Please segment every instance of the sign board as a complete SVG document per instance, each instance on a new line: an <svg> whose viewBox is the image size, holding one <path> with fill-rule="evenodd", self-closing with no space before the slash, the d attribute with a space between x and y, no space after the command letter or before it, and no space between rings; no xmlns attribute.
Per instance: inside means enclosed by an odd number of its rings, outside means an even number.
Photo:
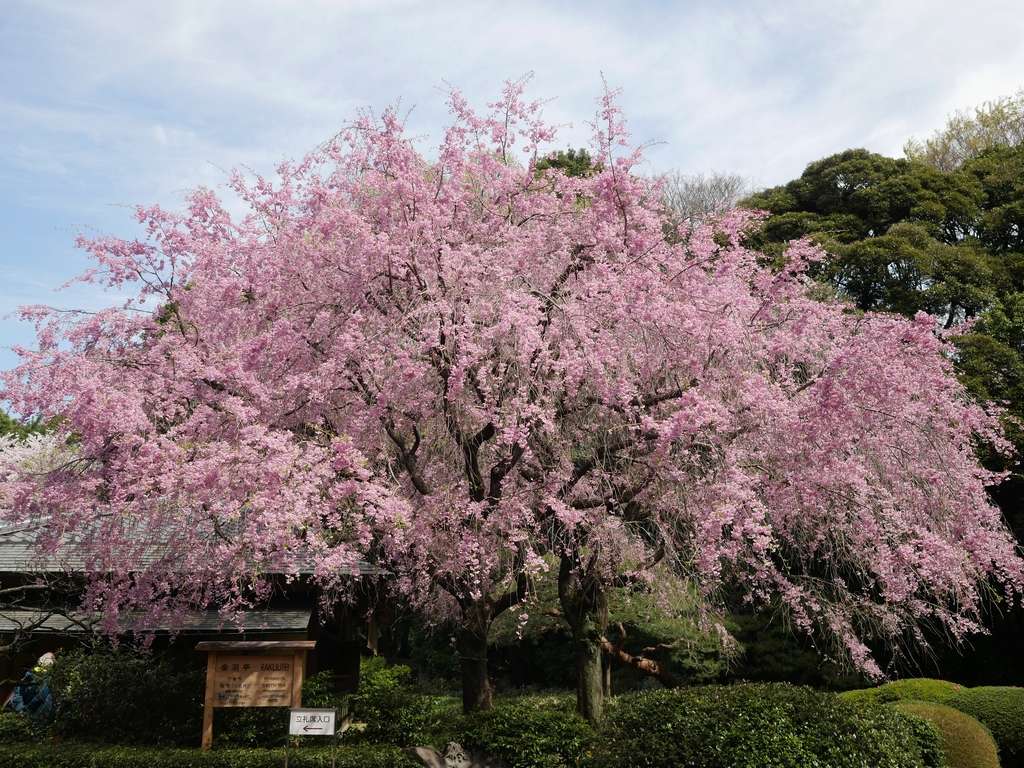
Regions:
<svg viewBox="0 0 1024 768"><path fill-rule="evenodd" d="M305 669L306 653L315 647L315 640L281 641L204 641L197 644L196 650L207 653L207 666L202 731L202 749L209 750L213 742L213 714L216 707L279 707L302 708L301 693ZM331 734L335 730L332 717Z"/></svg>
<svg viewBox="0 0 1024 768"><path fill-rule="evenodd" d="M310 736L333 736L335 732L336 710L332 709L312 708L304 709L290 709L289 735Z"/></svg>
<svg viewBox="0 0 1024 768"><path fill-rule="evenodd" d="M222 655L218 654L215 663L215 692L214 707L245 707L290 706L292 702L293 669L294 659L292 655L285 656L271 655L264 656Z"/></svg>

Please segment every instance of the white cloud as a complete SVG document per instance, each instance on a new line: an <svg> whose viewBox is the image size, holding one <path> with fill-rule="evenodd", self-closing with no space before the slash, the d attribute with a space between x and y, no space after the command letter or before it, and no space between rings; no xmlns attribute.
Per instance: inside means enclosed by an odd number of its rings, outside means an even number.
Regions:
<svg viewBox="0 0 1024 768"><path fill-rule="evenodd" d="M105 105L104 121L125 117L130 125L151 113L150 132L160 145L176 131L189 138L178 147L179 153L221 151L202 159L219 163L298 154L329 135L361 106L381 108L399 99L414 109L411 125L435 136L444 118L438 86L449 80L479 102L493 95L502 80L535 70L537 93L557 97L549 111L555 121L575 124L566 139L582 142L603 71L611 83L625 88L624 102L639 139L665 142L651 153L652 167L729 168L769 183L782 181L822 154L862 143L893 154L911 134L931 131L951 109L1015 90L1024 68L1019 11L1011 2L799 2L596 4L457 2L157 2L81 0L73 4L48 1L31 5L52 33L50 82L65 105ZM194 161L177 171L183 187L205 179Z"/></svg>
<svg viewBox="0 0 1024 768"><path fill-rule="evenodd" d="M21 244L55 240L40 228L43 220L68 233L87 225L122 231L128 215L109 206L137 202L176 203L187 188L222 183L225 170L238 164L268 171L278 158L298 156L332 134L361 107L411 106L410 131L436 140L445 121L442 88L449 81L479 105L494 97L504 80L534 71L533 95L552 98L546 114L566 127L559 144L583 144L603 76L624 90L622 101L637 140L657 142L648 153L648 170L732 171L764 186L793 178L811 160L855 145L897 155L908 136L929 134L952 111L1015 91L1024 81L1024 26L1017 1L899 0L691 2L415 2L411 0L229 0L8 0L0 36L0 141L8 150L0 160L0 185L7 206L33 215L20 225ZM47 274L79 266L65 251L32 255ZM19 265L22 252L0 243L0 266Z"/></svg>

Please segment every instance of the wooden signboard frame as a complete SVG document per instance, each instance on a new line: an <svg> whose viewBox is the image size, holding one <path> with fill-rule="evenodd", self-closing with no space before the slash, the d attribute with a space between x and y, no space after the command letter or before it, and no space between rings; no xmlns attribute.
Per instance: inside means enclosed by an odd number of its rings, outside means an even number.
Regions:
<svg viewBox="0 0 1024 768"><path fill-rule="evenodd" d="M306 654L315 647L316 642L311 640L287 641L207 641L196 644L196 651L207 652L207 664L201 748L206 751L212 747L213 737L213 713L216 706L278 706L294 708L302 708L301 691L304 678ZM290 662L291 677L287 690L289 700L279 704L257 703L262 699L256 694L249 697L250 703L217 704L219 662L226 656L252 658L255 665L260 658L287 658Z"/></svg>

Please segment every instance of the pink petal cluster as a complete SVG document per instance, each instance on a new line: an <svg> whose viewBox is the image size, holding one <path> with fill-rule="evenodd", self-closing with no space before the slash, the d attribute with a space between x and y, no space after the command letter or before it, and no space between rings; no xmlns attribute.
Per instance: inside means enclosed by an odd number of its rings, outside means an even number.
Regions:
<svg viewBox="0 0 1024 768"><path fill-rule="evenodd" d="M59 434L76 445L75 459L42 476L14 473L4 480L10 517L46 516L55 535L77 534L95 567L92 604L114 615L124 607L172 610L199 602L236 609L262 597L264 574L298 572L305 561L330 594L342 589L356 559L369 557L389 567L403 593L426 607L496 613L523 578L545 568L545 555L576 547L610 583L662 557L711 601L737 592L754 601L782 600L800 627L821 633L865 671L879 672L864 639L916 637L926 624L960 635L977 629L982 596L991 585L1013 596L1021 588L1021 560L985 488L998 479L979 468L973 451L977 439L1005 449L994 418L965 397L930 319L865 314L808 296L807 266L822 256L810 242L794 242L781 269L743 244L759 217L736 211L707 226L665 238L658 185L642 177L613 98L603 99L594 128L595 174L578 178L535 167L556 134L516 82L481 116L454 93L451 125L432 159L420 154L395 112L363 117L299 163L281 165L276 179L232 177L231 186L249 212L237 218L208 190L193 192L183 213L140 207L143 240L83 240L98 265L84 279L138 294L127 306L88 316L26 309L39 328L39 350L24 350L2 393L20 413L59 418Z"/></svg>

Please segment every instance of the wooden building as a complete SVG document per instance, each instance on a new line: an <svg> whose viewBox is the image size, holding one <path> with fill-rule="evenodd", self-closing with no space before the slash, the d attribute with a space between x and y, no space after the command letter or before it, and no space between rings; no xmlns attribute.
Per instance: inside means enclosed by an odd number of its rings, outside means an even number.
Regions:
<svg viewBox="0 0 1024 768"><path fill-rule="evenodd" d="M197 642L213 640L315 640L317 648L308 656L309 673L333 669L337 688L350 691L358 685L359 661L374 633L366 620L387 575L382 569L361 560L351 574L353 603L337 607L330 616L320 615L318 594L311 582L312 564L299 568L298 578L285 580L283 574L267 576L280 582L268 604L227 621L215 610L189 612L173 626L158 623L135 628L154 637L154 644L190 652ZM0 526L0 701L4 700L8 690L42 653L81 643L97 633L97 618L83 613L76 607L85 581L86 564L78 546L58 547L55 553L41 556L37 541L44 522L28 522L17 525Z"/></svg>

